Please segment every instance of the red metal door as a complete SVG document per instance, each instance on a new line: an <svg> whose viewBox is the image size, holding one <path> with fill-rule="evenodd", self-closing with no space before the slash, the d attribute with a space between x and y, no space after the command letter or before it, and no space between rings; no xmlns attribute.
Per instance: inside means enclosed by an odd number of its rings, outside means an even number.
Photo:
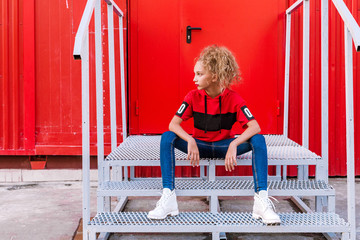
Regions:
<svg viewBox="0 0 360 240"><path fill-rule="evenodd" d="M276 2L263 0L254 2L232 0L224 4L218 1L157 1L156 6L149 2L142 2L131 7L131 54L133 58L131 62L131 74L130 129L131 134L154 133L161 133L167 130L168 124L187 92L194 89L193 78L194 59L205 46L212 44L225 45L235 54L242 73L242 83L233 89L241 94L256 117L262 128L262 133L278 133L278 82L283 80L279 76L279 68L282 72L282 64L278 57L278 47L282 47L282 40L279 36L278 25L282 23L278 21L279 11L283 13L284 9L278 7L281 1ZM192 43L186 43L186 26L199 27L203 30L192 31ZM191 123L186 123L185 127L189 132L192 127Z"/></svg>

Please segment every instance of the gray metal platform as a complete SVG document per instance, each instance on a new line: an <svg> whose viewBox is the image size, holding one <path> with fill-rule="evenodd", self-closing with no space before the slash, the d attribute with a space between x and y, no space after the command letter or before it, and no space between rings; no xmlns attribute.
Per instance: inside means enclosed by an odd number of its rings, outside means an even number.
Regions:
<svg viewBox="0 0 360 240"><path fill-rule="evenodd" d="M161 135L131 135L126 138L125 141L120 144L121 147L160 147L160 145ZM283 135L262 135L265 137L266 145L269 146L296 146L300 147L301 145L288 138Z"/></svg>
<svg viewBox="0 0 360 240"><path fill-rule="evenodd" d="M349 224L335 213L279 213L281 220L281 225L273 226L264 225L261 220L256 220L252 218L251 213L227 212L212 213L208 212L183 212L176 216L168 217L163 220L152 220L147 217L147 212L113 212L109 213L99 213L92 219L88 225L88 229L94 237L96 232L140 232L167 232L210 232L214 234L221 232L269 232L273 233L278 232L311 232L315 233L328 232L338 232L343 233L349 232Z"/></svg>
<svg viewBox="0 0 360 240"><path fill-rule="evenodd" d="M254 185L252 180L220 180L212 181L197 179L187 179L181 178L175 180L176 190L176 195L181 196L252 196L254 193ZM273 180L268 182L269 195L274 196L288 196L290 192L292 196L335 196L335 189L324 181L309 180L305 181L297 180L287 180L277 181ZM116 182L105 182L101 184L98 190L98 196L158 196L162 188L162 183L161 179L149 179L143 178L128 181Z"/></svg>
<svg viewBox="0 0 360 240"><path fill-rule="evenodd" d="M105 161L108 164L112 166L160 166L160 142L161 136L130 136L118 147L108 155ZM268 145L268 165L315 165L321 157L282 135L265 135L265 139ZM175 149L176 164L179 166L190 166L190 162L186 160L187 154ZM238 165L251 165L251 151L249 152L238 156L237 161ZM210 164L210 161L215 161L215 165L224 165L224 159L200 159L200 165L206 166Z"/></svg>

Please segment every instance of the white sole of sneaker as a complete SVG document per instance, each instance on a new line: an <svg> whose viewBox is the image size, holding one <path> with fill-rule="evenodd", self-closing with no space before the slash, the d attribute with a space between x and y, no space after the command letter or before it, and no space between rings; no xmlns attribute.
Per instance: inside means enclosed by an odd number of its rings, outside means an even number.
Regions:
<svg viewBox="0 0 360 240"><path fill-rule="evenodd" d="M173 211L165 215L161 216L154 216L148 215L147 217L150 219L154 219L158 220L165 219L168 215L175 216L179 214L179 212L180 211L177 210Z"/></svg>
<svg viewBox="0 0 360 240"><path fill-rule="evenodd" d="M261 219L263 222L264 223L268 225L277 225L281 224L281 221L275 220L264 220L260 215L256 214L253 213L252 216L254 219Z"/></svg>

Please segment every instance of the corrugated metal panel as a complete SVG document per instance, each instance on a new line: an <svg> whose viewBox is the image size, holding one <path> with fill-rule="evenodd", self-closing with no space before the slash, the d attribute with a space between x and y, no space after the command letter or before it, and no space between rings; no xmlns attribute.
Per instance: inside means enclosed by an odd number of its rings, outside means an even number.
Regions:
<svg viewBox="0 0 360 240"><path fill-rule="evenodd" d="M66 0L62 1L36 1L36 77L36 153L44 155L81 155L81 73L80 62L74 60L72 54L75 36L85 5L86 1ZM90 59L92 67L90 88L91 94L91 137L93 143L96 139L96 132L95 123L96 123L94 67L94 30L93 19L90 23ZM103 13L102 20L102 27L104 30L103 40L104 74L104 79L107 79L107 70L108 66L107 59L107 16ZM106 107L104 111L105 137L105 143L110 143L109 108ZM107 80L104 84L104 105L109 106L109 86ZM119 65L116 61L116 69L118 85L117 90L118 101L116 105L120 106L120 84ZM121 142L121 112L118 110L118 138ZM126 1L122 1L119 5L126 14ZM115 37L118 36L118 21L115 21ZM106 11L106 3L102 0L102 8ZM96 153L95 145L93 145L92 154ZM119 45L117 37L115 43L115 47ZM107 148L105 152L109 151L109 144ZM118 53L115 57L119 58Z"/></svg>
<svg viewBox="0 0 360 240"><path fill-rule="evenodd" d="M24 128L27 123L25 116L31 118L31 108L27 108L27 103L30 103L29 99L34 85L34 81L25 81L24 70L24 64L25 57L29 57L29 51L24 51L23 25L24 19L31 19L32 10L23 15L23 9L24 5L22 0L15 0L13 1L1 1L1 35L0 39L1 53L1 67L0 71L1 87L1 112L0 123L1 129L0 144L1 154L21 155L33 153L33 146L30 138L35 134L30 128ZM26 1L25 5L31 7L31 1ZM33 43L30 33L28 44ZM26 78L31 77L31 72L27 72ZM31 26L31 20L25 24Z"/></svg>
<svg viewBox="0 0 360 240"><path fill-rule="evenodd" d="M334 176L346 176L346 135L345 112L344 41L343 31L343 22L331 1L329 1L330 12L329 15L329 175ZM321 41L320 36L321 32L320 19L320 1L311 1L310 54L310 149L318 154L321 154L321 101L320 97L321 91L321 76L320 53ZM289 132L289 137L299 143L302 141L301 117L302 95L301 97L302 83L302 7L293 14L292 26L291 65L290 101L291 107L290 111ZM360 54L354 51L354 67L355 125L355 136L359 136L360 124L359 93L360 95L359 74L360 64L359 60ZM355 18L359 22L358 11L359 1L345 1ZM360 163L359 159L360 149L360 142L355 140L356 174L360 176ZM296 175L297 169L290 166L289 171L289 175ZM288 6L295 2L295 0L288 1ZM314 168L311 168L310 174L314 175Z"/></svg>

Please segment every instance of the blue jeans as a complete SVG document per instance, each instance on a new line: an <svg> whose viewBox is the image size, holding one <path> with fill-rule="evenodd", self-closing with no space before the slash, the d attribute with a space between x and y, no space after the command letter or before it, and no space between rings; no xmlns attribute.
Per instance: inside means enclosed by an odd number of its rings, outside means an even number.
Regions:
<svg viewBox="0 0 360 240"><path fill-rule="evenodd" d="M240 155L252 150L252 167L254 182L254 187L256 192L263 190L267 190L268 161L267 156L267 150L264 136L258 134L255 135L246 142L241 144L237 148L237 155ZM160 151L160 159L162 176L163 188L168 188L172 190L175 188L175 154L174 149L176 148L185 153L187 153L187 142L180 138L173 132L167 131L161 136ZM225 158L229 144L236 138L232 138L214 142L207 142L195 139L199 150L200 158Z"/></svg>

